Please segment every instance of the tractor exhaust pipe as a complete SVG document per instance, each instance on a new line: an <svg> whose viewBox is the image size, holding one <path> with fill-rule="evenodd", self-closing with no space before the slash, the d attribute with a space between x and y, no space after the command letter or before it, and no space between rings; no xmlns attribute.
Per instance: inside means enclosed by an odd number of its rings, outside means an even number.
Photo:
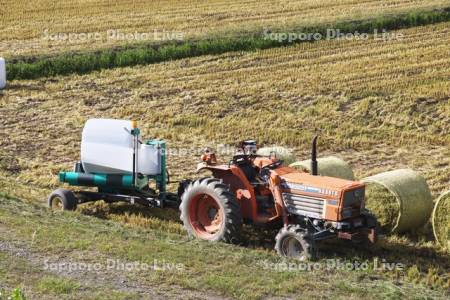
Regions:
<svg viewBox="0 0 450 300"><path fill-rule="evenodd" d="M313 139L312 143L311 162L311 175L316 176L318 175L318 171L317 152L317 142L318 136L316 135Z"/></svg>

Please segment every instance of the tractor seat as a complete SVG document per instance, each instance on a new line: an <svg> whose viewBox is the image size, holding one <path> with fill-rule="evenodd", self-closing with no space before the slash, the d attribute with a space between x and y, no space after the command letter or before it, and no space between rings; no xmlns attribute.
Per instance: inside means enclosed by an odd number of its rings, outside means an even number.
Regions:
<svg viewBox="0 0 450 300"><path fill-rule="evenodd" d="M256 177L258 173L257 172L253 166L248 162L243 163L239 164L240 169L242 170L249 182L253 184L256 183Z"/></svg>

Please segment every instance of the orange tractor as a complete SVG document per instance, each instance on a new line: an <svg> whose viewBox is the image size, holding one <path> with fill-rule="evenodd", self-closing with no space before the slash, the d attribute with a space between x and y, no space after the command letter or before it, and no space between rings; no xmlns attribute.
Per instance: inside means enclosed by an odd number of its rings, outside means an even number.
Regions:
<svg viewBox="0 0 450 300"><path fill-rule="evenodd" d="M316 252L316 242L333 237L355 241L375 243L377 238L377 219L364 208L365 187L363 183L318 175L316 155L317 136L312 145L311 173L284 166L282 161L273 153L268 157L256 156L257 144L252 140L242 142L236 154L228 164L218 164L215 153L207 148L202 155L202 160L196 171L210 170L213 176L200 179L190 183L182 193L180 207L181 219L190 235L204 240L234 243L239 242L242 223L275 227L280 229L276 237L275 249L280 255L303 259L315 258Z"/></svg>
<svg viewBox="0 0 450 300"><path fill-rule="evenodd" d="M58 178L61 182L79 188L75 190L57 189L49 196L48 204L52 209L73 210L80 204L103 199L109 203L125 201L151 207L180 207L182 221L189 234L205 240L235 243L239 241L241 228L243 223L281 228L276 238L276 249L281 255L302 258L309 258L315 256L316 242L331 237L335 237L357 241L376 241L377 220L364 209L365 187L363 183L322 176L318 176L316 154L317 136L313 141L311 174L283 165L283 161L271 154L265 157L256 155L256 141L244 141L239 146L238 152L228 164L218 165L216 155L210 150L204 152L198 170L210 170L213 176L192 182L181 181L177 195L167 191L168 175L166 163L166 141L152 139L142 142L137 122L107 119L90 119L86 123L82 133L80 162L75 163L73 171L61 171ZM155 182L155 190L148 184Z"/></svg>

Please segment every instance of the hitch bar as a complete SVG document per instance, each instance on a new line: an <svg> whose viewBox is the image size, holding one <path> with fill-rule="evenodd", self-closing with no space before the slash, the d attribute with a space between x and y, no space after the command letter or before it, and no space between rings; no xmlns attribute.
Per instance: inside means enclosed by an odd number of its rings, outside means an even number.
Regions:
<svg viewBox="0 0 450 300"><path fill-rule="evenodd" d="M101 200L105 200L111 202L127 202L131 204L137 203L144 206L151 207L162 207L164 201L164 206L177 207L179 203L177 200L167 198L162 201L156 195L149 196L144 194L140 195L132 195L118 194L99 192L82 191L74 192L78 200L78 204L96 201ZM172 196L176 195L169 195ZM171 197L169 198L175 198Z"/></svg>

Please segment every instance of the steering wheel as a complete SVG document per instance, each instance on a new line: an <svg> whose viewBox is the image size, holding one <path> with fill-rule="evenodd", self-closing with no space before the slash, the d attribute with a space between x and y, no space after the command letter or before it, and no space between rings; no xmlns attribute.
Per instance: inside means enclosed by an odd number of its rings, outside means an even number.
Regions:
<svg viewBox="0 0 450 300"><path fill-rule="evenodd" d="M229 162L229 166L232 165L237 165L241 164L249 159L249 155L247 154L236 154L238 155L234 155L232 159Z"/></svg>
<svg viewBox="0 0 450 300"><path fill-rule="evenodd" d="M273 169L277 168L283 164L283 161L281 160L279 160L263 167L262 169L266 169L265 168L269 169Z"/></svg>
<svg viewBox="0 0 450 300"><path fill-rule="evenodd" d="M283 163L282 159L277 161L272 163L261 168L260 172L260 176L264 181L268 181L268 180L270 176L270 170L275 169L282 165Z"/></svg>

